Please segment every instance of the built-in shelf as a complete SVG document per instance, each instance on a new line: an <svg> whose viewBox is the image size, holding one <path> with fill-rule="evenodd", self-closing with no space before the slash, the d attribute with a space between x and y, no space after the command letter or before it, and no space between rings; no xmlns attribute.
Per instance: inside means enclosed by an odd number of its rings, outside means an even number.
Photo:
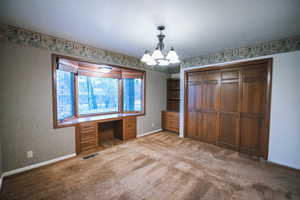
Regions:
<svg viewBox="0 0 300 200"><path fill-rule="evenodd" d="M180 100L179 95L180 97L180 83L179 79L168 79L167 82L167 110L179 111Z"/></svg>

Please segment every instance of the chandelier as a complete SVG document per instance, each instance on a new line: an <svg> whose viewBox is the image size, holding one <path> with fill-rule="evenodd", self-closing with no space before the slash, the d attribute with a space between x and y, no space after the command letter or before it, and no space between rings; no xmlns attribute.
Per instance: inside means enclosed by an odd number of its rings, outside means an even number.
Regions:
<svg viewBox="0 0 300 200"><path fill-rule="evenodd" d="M167 66L167 65L180 63L179 57L178 56L173 47L171 47L169 52L166 55L165 53L163 39L164 41L165 35L161 33L166 28L163 26L158 26L157 28L160 32L160 33L161 34L157 35L159 43L156 45L156 49L155 49L152 54L150 51L146 50L142 58L141 57L141 62L145 63L148 65L152 65Z"/></svg>

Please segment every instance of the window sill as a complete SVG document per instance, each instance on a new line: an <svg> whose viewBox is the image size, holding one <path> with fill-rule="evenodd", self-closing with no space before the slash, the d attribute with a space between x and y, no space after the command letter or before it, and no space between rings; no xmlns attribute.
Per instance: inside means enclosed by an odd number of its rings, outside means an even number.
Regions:
<svg viewBox="0 0 300 200"><path fill-rule="evenodd" d="M112 114L102 115L92 116L82 117L76 118L61 122L57 122L57 123L54 127L54 128L58 128L71 127L76 125L80 123L96 121L98 122L123 119L124 118L133 116L137 117L138 116L142 116L146 114L142 113L115 113L117 114Z"/></svg>

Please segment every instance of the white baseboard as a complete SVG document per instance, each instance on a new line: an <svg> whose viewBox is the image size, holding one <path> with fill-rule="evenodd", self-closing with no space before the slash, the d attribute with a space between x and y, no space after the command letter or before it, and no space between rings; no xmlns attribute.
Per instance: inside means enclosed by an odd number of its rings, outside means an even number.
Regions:
<svg viewBox="0 0 300 200"><path fill-rule="evenodd" d="M275 162L270 160L267 160L267 163L273 164L279 166L283 167L288 168L299 171L300 169L300 168L290 166L285 164L281 164L280 162L276 162L275 160Z"/></svg>
<svg viewBox="0 0 300 200"><path fill-rule="evenodd" d="M61 157L46 161L31 165L24 167L9 171L3 173L2 176L3 177L11 176L12 175L27 171L33 169L41 167L47 165L63 160L73 157L77 156L76 155L75 153L73 154L66 155Z"/></svg>
<svg viewBox="0 0 300 200"><path fill-rule="evenodd" d="M162 131L162 129L158 129L156 130L144 133L137 135L138 138L141 137L151 134L156 133Z"/></svg>

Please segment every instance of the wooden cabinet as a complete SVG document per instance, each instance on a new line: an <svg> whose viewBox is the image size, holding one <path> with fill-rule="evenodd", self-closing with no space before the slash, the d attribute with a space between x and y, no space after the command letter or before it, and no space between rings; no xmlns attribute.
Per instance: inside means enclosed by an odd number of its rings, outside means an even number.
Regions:
<svg viewBox="0 0 300 200"><path fill-rule="evenodd" d="M136 138L136 117L129 117L123 120L123 129L124 139L127 140Z"/></svg>
<svg viewBox="0 0 300 200"><path fill-rule="evenodd" d="M208 143L215 144L249 154L267 159L268 150L270 103L271 74L272 60L268 59L241 63L220 68L202 69L192 71L186 73L186 89L185 122L185 136L203 141Z"/></svg>
<svg viewBox="0 0 300 200"><path fill-rule="evenodd" d="M179 111L180 101L180 83L179 79L167 79L167 110L174 111Z"/></svg>
<svg viewBox="0 0 300 200"><path fill-rule="evenodd" d="M162 128L165 130L172 131L178 133L179 133L179 114L178 112L170 111L162 111Z"/></svg>
<svg viewBox="0 0 300 200"><path fill-rule="evenodd" d="M84 152L93 150L97 148L98 146L98 130L97 123L95 122L84 122L86 123L81 123L76 126L76 133L77 139L76 152Z"/></svg>

